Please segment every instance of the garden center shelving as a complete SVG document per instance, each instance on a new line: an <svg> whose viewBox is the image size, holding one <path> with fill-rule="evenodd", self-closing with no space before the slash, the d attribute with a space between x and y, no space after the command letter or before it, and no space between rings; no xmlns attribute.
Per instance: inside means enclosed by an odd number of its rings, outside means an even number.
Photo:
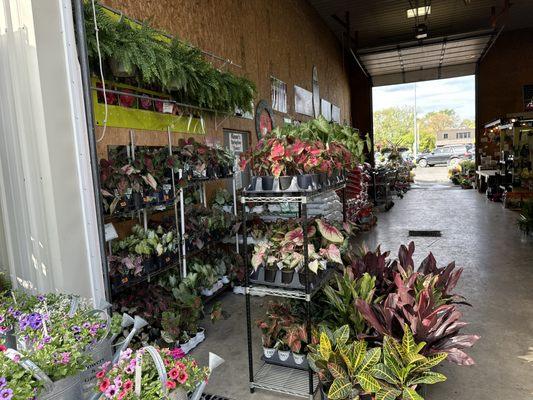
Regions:
<svg viewBox="0 0 533 400"><path fill-rule="evenodd" d="M243 243L243 253L245 265L245 291L247 338L249 369L249 378L250 390L253 394L256 388L294 396L312 399L318 385L318 380L311 369L304 370L265 362L254 374L250 295L266 295L305 301L306 305L306 314L305 318L308 337L311 337L311 303L313 296L328 279L333 271L327 269L311 288L309 269L308 242L307 229L308 219L307 204L313 199L326 192L342 190L343 217L346 218L346 190L345 181L320 190L307 191L290 193L284 192L254 192L244 191L241 201L242 205ZM287 284L282 287L259 285L255 283L251 284L251 272L247 252L247 207L248 203L272 203L276 204L287 203L297 203L303 231L303 246L305 273L305 284L303 289L296 289ZM293 278L298 279L297 273Z"/></svg>
<svg viewBox="0 0 533 400"><path fill-rule="evenodd" d="M206 246L202 247L202 249L198 249L198 251L187 251L186 244L185 212L184 195L184 188L181 188L179 195L180 208L181 250L182 257L181 258L181 268L182 276L187 276L187 258L196 255L200 251L204 250ZM235 174L234 172L231 176L213 179L206 179L202 178L198 179L192 179L189 183L187 187L196 186L199 191L201 203L206 207L207 207L206 183L227 180L231 180L232 185L233 205L234 216L237 216L237 210L236 206L237 202L236 189ZM222 243L222 238L220 241L210 242L206 245L211 246ZM239 252L239 244L236 240L236 251ZM182 172L180 170L180 180L182 176Z"/></svg>
<svg viewBox="0 0 533 400"><path fill-rule="evenodd" d="M146 206L139 210L123 213L113 216L107 218L134 216L136 212L139 220L142 218L144 231L148 229L148 211L163 211L173 205L174 213L174 219L176 234L179 232L179 223L177 205L177 197L178 192L176 188L174 170L171 168L171 180L173 199L162 205L150 206ZM163 273L172 269L179 269L181 261L180 249L178 245L177 261L167 266L133 279L128 279L121 285L115 288L109 287L110 301L114 298L112 295L143 282L150 282L150 280ZM135 132L130 129L130 143L129 145L131 158L135 161ZM170 128L167 128L168 146L169 154L172 154L172 140ZM109 277L109 260L105 265L104 273ZM109 253L111 256L111 242L109 242ZM182 172L180 169L178 178L181 178ZM183 198L182 193L180 193L180 201ZM180 241L182 237L180 234Z"/></svg>

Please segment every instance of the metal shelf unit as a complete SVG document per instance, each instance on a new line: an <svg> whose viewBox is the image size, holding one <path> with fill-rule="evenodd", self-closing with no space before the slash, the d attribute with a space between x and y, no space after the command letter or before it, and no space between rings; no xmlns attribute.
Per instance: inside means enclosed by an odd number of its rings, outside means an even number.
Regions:
<svg viewBox="0 0 533 400"><path fill-rule="evenodd" d="M178 197L180 206L180 227L181 249L181 273L184 278L187 274L187 259L191 256L188 254L185 237L186 233L185 222L185 213L184 190L190 187L196 188L199 192L200 200L204 207L207 207L206 183L221 181L231 179L232 185L232 190L234 205L233 207L234 215L237 216L237 199L236 190L235 173L230 176L214 179L192 179L185 188L180 188ZM237 239L236 244L236 252L239 253L239 242ZM197 254L197 252L202 250L206 247L198 250L189 251L189 253ZM210 243L209 245L218 244L222 243L222 240L214 243ZM179 175L179 179L181 179L183 174L180 169Z"/></svg>
<svg viewBox="0 0 533 400"><path fill-rule="evenodd" d="M284 394L311 399L313 398L318 386L318 380L312 370L304 371L288 367L269 364L264 363L254 374L251 311L250 295L267 295L285 298L301 300L306 302L306 313L305 318L308 337L311 337L311 303L313 295L319 290L319 284L311 291L309 275L310 271L307 267L309 263L307 227L308 221L307 204L314 198L325 192L342 190L343 215L346 219L345 190L345 183L341 182L321 190L296 193L291 193L286 195L282 192L274 193L270 196L263 193L245 192L241 199L242 208L243 240L243 255L246 269L245 280L246 321L249 371L249 378L250 392L253 393L256 388ZM299 214L303 231L303 245L305 272L305 290L300 290L253 285L249 282L251 275L247 244L247 219L246 204L251 203L287 203L285 202L298 203L299 207ZM325 276L322 282L327 280Z"/></svg>

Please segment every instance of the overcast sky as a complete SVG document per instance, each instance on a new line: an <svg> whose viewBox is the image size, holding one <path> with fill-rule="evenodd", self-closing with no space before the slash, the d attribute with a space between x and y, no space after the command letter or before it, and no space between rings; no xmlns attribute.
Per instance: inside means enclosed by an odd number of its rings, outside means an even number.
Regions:
<svg viewBox="0 0 533 400"><path fill-rule="evenodd" d="M437 80L416 83L417 103L417 107L418 115L422 115L428 112L450 108L455 109L462 119L475 119L475 76L468 76L463 77ZM405 105L414 106L414 83L405 84L377 87L373 88L373 107L374 111L380 110L385 108Z"/></svg>

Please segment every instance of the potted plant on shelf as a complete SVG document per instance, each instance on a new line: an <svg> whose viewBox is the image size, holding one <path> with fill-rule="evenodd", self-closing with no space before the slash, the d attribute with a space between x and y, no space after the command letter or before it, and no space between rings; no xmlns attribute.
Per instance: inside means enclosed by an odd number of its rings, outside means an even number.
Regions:
<svg viewBox="0 0 533 400"><path fill-rule="evenodd" d="M279 334L279 324L277 320L267 319L265 320L257 320L256 324L261 331L262 335L262 339L263 353L266 358L269 359L273 357L276 351L275 345L277 338Z"/></svg>
<svg viewBox="0 0 533 400"><path fill-rule="evenodd" d="M300 365L304 363L306 356L306 348L308 341L307 328L302 324L296 324L291 326L286 330L286 334L284 338L285 343L289 346L292 355L295 363L298 365Z"/></svg>

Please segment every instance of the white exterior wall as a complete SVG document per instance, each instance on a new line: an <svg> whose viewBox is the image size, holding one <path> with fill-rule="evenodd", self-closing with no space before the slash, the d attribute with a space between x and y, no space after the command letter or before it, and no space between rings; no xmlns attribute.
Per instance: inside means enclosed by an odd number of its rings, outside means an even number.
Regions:
<svg viewBox="0 0 533 400"><path fill-rule="evenodd" d="M69 0L0 0L0 116L0 205L3 222L4 244L0 243L0 265L2 252L7 260L13 283L31 290L75 293L98 300L104 297L94 199L80 75L75 46L71 5Z"/></svg>

